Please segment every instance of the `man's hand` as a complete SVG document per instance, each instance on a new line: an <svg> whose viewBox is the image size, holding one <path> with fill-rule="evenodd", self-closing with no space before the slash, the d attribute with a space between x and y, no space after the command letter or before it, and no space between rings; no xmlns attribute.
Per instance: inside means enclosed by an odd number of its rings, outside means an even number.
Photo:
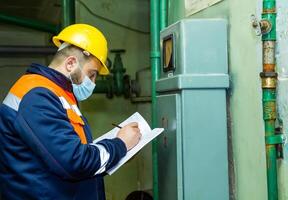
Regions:
<svg viewBox="0 0 288 200"><path fill-rule="evenodd" d="M138 123L134 122L128 124L122 128L120 130L117 134L118 139L119 138L125 143L127 150L128 151L134 147L136 145L137 145L141 138L140 128L139 130L138 125Z"/></svg>

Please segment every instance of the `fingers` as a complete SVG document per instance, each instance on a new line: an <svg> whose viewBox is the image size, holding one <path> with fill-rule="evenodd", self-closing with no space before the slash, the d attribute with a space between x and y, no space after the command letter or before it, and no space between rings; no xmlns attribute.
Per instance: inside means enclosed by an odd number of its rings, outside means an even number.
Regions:
<svg viewBox="0 0 288 200"><path fill-rule="evenodd" d="M141 139L142 135L139 128L138 129L138 125L137 127L135 126L133 127L132 128L133 132L136 133L135 136L138 137L139 141Z"/></svg>
<svg viewBox="0 0 288 200"><path fill-rule="evenodd" d="M138 127L138 123L136 122L132 122L128 124L128 126L137 127Z"/></svg>
<svg viewBox="0 0 288 200"><path fill-rule="evenodd" d="M132 130L138 133L140 133L140 129L137 127L138 128L135 127L131 129L134 129Z"/></svg>

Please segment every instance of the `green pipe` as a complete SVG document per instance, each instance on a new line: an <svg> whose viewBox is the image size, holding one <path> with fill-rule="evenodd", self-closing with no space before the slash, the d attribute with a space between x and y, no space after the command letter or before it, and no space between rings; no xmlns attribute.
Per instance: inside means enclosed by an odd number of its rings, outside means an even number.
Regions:
<svg viewBox="0 0 288 200"><path fill-rule="evenodd" d="M272 26L272 28L270 32L266 34L263 34L262 39L264 41L275 41L276 39L276 15L277 17L276 8L276 1L274 0L264 0L263 3L263 8L262 19L264 20L268 20Z"/></svg>
<svg viewBox="0 0 288 200"><path fill-rule="evenodd" d="M163 28L167 27L167 0L160 0L160 32Z"/></svg>
<svg viewBox="0 0 288 200"><path fill-rule="evenodd" d="M59 27L55 25L47 23L41 21L24 18L5 14L1 13L3 14L0 14L0 21L10 23L17 25L34 29L51 33L55 34L58 33L59 29Z"/></svg>
<svg viewBox="0 0 288 200"><path fill-rule="evenodd" d="M267 174L268 197L269 200L278 200L278 196L277 175L277 154L275 145L267 144L266 145L266 152ZM263 113L263 117L265 121L265 137L274 136L275 134L276 106L276 91L273 87L273 89L263 89L263 107L264 111Z"/></svg>
<svg viewBox="0 0 288 200"><path fill-rule="evenodd" d="M156 86L156 80L158 79L160 66L160 39L159 8L159 0L151 0L150 3L150 18L151 42L151 56L150 54L151 62L151 76L152 81L151 85L152 99L152 126L154 129L157 125L157 117ZM153 173L153 198L154 200L158 200L159 198L158 181L158 165L157 144L157 140L153 140L152 147L152 151Z"/></svg>
<svg viewBox="0 0 288 200"><path fill-rule="evenodd" d="M151 56L150 54L151 62L152 84L152 126L153 128L157 127L157 103L156 94L157 96L156 89L156 81L159 77L160 71L160 31L167 26L167 0L150 0L150 18L151 22L150 26L151 32ZM152 144L152 148L153 170L153 194L154 200L159 200L158 171L158 163L157 144L157 140L154 140Z"/></svg>
<svg viewBox="0 0 288 200"><path fill-rule="evenodd" d="M270 48L267 52L267 47L271 46L275 46L276 36L276 0L263 0L263 9L262 20L268 21L271 25L271 29L269 32L262 35L263 47L263 71L260 75L262 79L263 115L265 126L265 139L275 137L275 131L276 109L276 91L277 73L275 73L275 48ZM275 144L272 144L266 141L266 163L268 195L268 200L278 200L277 163L277 152Z"/></svg>
<svg viewBox="0 0 288 200"><path fill-rule="evenodd" d="M75 23L75 0L62 0L62 23L61 21L62 28L66 27L67 26Z"/></svg>

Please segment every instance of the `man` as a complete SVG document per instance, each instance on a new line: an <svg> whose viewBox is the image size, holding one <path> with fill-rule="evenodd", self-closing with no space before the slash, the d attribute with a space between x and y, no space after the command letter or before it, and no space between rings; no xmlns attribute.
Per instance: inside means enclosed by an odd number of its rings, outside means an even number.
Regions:
<svg viewBox="0 0 288 200"><path fill-rule="evenodd" d="M54 199L64 200L69 199L101 200L105 199L103 179L106 170L112 167L133 147L139 142L141 135L137 123L132 123L120 129L115 139L101 141L94 145L89 126L77 106L79 101L87 99L93 92L95 85L95 80L98 73L104 75L109 73L105 63L107 56L107 41L101 32L92 26L84 24L76 24L67 27L57 36L53 37L53 42L59 48L49 67L33 64L27 71L13 86L0 106L0 183L3 199L13 200Z"/></svg>

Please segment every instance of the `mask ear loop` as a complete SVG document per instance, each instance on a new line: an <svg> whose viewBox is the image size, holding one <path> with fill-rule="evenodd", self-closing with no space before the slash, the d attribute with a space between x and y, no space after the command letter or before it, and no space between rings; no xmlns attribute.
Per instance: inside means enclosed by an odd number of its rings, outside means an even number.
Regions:
<svg viewBox="0 0 288 200"><path fill-rule="evenodd" d="M77 65L77 69L78 67L82 75L84 75L85 78L85 75L80 64L78 58L76 62L78 63L76 63ZM73 82L71 74L72 72L69 73L69 78L72 84L79 85L75 83L73 83Z"/></svg>

